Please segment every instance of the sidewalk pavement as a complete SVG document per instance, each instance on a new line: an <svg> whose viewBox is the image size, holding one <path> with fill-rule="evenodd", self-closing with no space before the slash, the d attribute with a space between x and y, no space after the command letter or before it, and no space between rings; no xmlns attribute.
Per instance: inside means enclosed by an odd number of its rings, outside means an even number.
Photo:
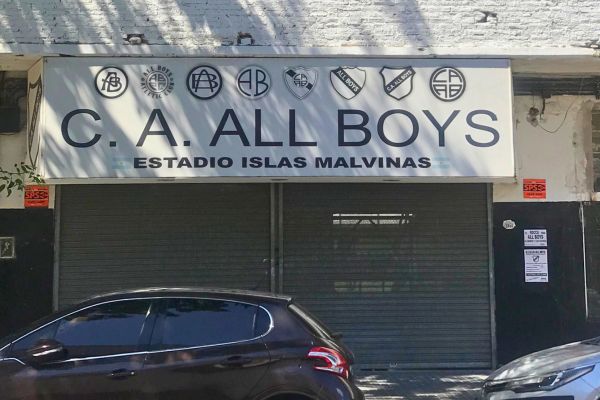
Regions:
<svg viewBox="0 0 600 400"><path fill-rule="evenodd" d="M367 400L472 400L476 399L480 386L491 371L471 370L409 370L403 371L398 370L394 371L357 371L357 384L363 392Z"/></svg>

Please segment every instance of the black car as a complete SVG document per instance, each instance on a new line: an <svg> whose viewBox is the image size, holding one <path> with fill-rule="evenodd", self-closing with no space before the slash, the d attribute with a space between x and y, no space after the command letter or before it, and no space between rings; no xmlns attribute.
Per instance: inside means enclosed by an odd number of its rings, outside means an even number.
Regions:
<svg viewBox="0 0 600 400"><path fill-rule="evenodd" d="M363 395L354 384L350 366L353 361L352 355L326 327L289 297L243 291L192 289L148 289L110 294L94 298L38 321L24 331L0 342L0 397L5 400L44 399L128 400L132 399L257 400L363 400Z"/></svg>

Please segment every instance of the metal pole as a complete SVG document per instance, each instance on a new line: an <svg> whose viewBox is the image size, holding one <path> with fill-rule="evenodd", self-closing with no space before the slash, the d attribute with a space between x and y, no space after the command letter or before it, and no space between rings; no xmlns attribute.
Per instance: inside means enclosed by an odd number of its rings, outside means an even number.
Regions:
<svg viewBox="0 0 600 400"><path fill-rule="evenodd" d="M276 190L275 183L270 183L270 290L272 293L276 293L276 255L275 251L276 243L276 234L277 236L276 227Z"/></svg>
<svg viewBox="0 0 600 400"><path fill-rule="evenodd" d="M60 261L60 247L61 225L61 185L55 185L54 214L54 238L53 283L53 310L57 311L59 307Z"/></svg>
<svg viewBox="0 0 600 400"><path fill-rule="evenodd" d="M283 227L283 184L278 184L278 206L278 227L279 227L278 231L279 247L278 245L279 253L279 285L278 289L279 293L283 293L284 288L283 285L284 261L284 250Z"/></svg>
<svg viewBox="0 0 600 400"><path fill-rule="evenodd" d="M580 202L580 219L582 228L583 262L584 291L585 305L585 310L586 322L589 316L588 299L587 271L586 235L585 224L585 218L584 207L583 202Z"/></svg>
<svg viewBox="0 0 600 400"><path fill-rule="evenodd" d="M493 227L494 223L493 218L493 185L489 183L487 185L487 213L488 235L488 252L489 284L490 314L491 339L492 363L492 367L494 370L497 366L497 346L496 323L496 317L495 313L496 309L495 288L494 260L493 237Z"/></svg>

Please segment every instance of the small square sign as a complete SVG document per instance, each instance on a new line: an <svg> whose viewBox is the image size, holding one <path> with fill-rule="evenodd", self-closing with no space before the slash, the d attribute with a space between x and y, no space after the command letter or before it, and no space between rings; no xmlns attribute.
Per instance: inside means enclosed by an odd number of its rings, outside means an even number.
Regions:
<svg viewBox="0 0 600 400"><path fill-rule="evenodd" d="M546 179L523 179L523 197L526 199L546 199L546 191L547 187L546 183Z"/></svg>
<svg viewBox="0 0 600 400"><path fill-rule="evenodd" d="M524 247L547 247L547 229L524 229Z"/></svg>
<svg viewBox="0 0 600 400"><path fill-rule="evenodd" d="M47 185L28 185L25 187L24 200L24 208L48 208L49 204L49 190Z"/></svg>
<svg viewBox="0 0 600 400"><path fill-rule="evenodd" d="M0 260L5 259L16 259L15 241L15 237L0 237Z"/></svg>

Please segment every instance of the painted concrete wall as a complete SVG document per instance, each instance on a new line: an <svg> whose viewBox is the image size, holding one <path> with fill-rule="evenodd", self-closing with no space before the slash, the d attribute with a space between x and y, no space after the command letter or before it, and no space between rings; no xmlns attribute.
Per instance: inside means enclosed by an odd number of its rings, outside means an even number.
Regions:
<svg viewBox="0 0 600 400"><path fill-rule="evenodd" d="M19 101L18 105L21 113L21 119L23 126L20 131L0 134L0 166L3 170L14 172L15 169L14 165L23 162L30 164L27 154L27 118L28 108L31 104L28 105L28 98L22 97ZM23 192L14 189L12 193L9 197L6 191L0 192L0 209L16 209L23 208L24 199ZM18 72L12 71L6 73L5 79L18 78L27 79L27 71L22 71ZM54 207L54 188L50 187L50 208Z"/></svg>
<svg viewBox="0 0 600 400"><path fill-rule="evenodd" d="M600 19L600 10L595 0L340 0L138 0L12 0L0 2L0 44L124 44L126 34L143 33L149 45L170 45L186 47L231 45L237 41L239 32L250 33L255 45L308 46L335 46L424 47L464 47L485 46L552 47L591 46L599 40L597 23Z"/></svg>
<svg viewBox="0 0 600 400"><path fill-rule="evenodd" d="M533 106L542 111L542 101L540 97L515 97L514 107L515 129L515 155L517 182L513 184L494 184L494 202L541 201L523 199L522 180L526 178L542 178L547 180L547 201L587 201L593 197L592 186L591 137L591 109L597 102L593 97L557 96L547 99L544 115L538 119L538 126L533 126L527 119L528 111Z"/></svg>

